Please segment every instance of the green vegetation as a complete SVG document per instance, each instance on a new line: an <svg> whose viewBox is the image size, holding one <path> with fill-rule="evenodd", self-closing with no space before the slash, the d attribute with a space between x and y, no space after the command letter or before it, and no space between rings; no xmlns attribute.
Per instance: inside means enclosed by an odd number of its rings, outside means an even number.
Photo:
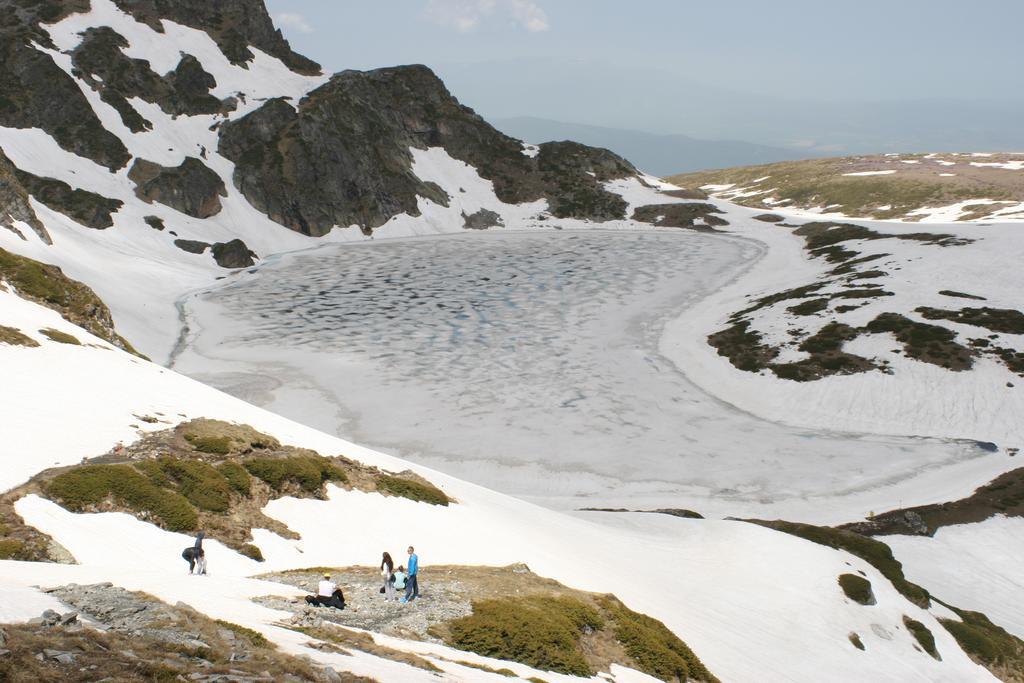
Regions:
<svg viewBox="0 0 1024 683"><path fill-rule="evenodd" d="M176 484L179 492L198 508L212 512L223 513L229 509L231 501L231 487L223 474L207 463L197 460L181 460L163 456L159 461L159 465L168 478Z"/></svg>
<svg viewBox="0 0 1024 683"><path fill-rule="evenodd" d="M578 676L593 676L595 672L588 663L580 646L580 638L587 628L593 630L603 627L603 623L596 609L577 599L542 595L536 595L520 598L504 598L473 602L473 614L449 622L447 645L493 658L519 662L540 669Z"/></svg>
<svg viewBox="0 0 1024 683"><path fill-rule="evenodd" d="M941 657L936 648L934 637L930 630L922 623L904 615L903 622L923 650L937 660L941 661Z"/></svg>
<svg viewBox="0 0 1024 683"><path fill-rule="evenodd" d="M32 348L41 346L38 342L24 334L16 328L0 325L0 344L5 344L9 345L22 346Z"/></svg>
<svg viewBox="0 0 1024 683"><path fill-rule="evenodd" d="M973 366L973 355L970 349L958 343L954 332L944 327L914 321L896 313L883 313L867 324L867 331L874 333L891 332L902 345L907 356L923 362L930 363L954 371L961 371L969 369Z"/></svg>
<svg viewBox="0 0 1024 683"><path fill-rule="evenodd" d="M1024 333L1024 312L1012 309L997 309L988 307L972 308L968 307L958 311L939 309L928 307L920 307L915 310L925 318L931 320L948 320L953 322L985 328L993 332L1019 335Z"/></svg>
<svg viewBox="0 0 1024 683"><path fill-rule="evenodd" d="M866 561L878 570L903 595L916 605L925 608L929 605L930 599L929 593L923 588L906 580L903 574L901 563L895 559L889 546L877 540L846 530L785 521L744 520L749 522L787 533L824 546L844 550Z"/></svg>
<svg viewBox="0 0 1024 683"><path fill-rule="evenodd" d="M248 471L241 465L231 461L218 464L217 469L224 478L225 478L232 489L241 495L246 496L250 494L252 482L252 478Z"/></svg>
<svg viewBox="0 0 1024 683"><path fill-rule="evenodd" d="M81 342L77 338L70 334L51 328L45 328L38 331L42 334L53 341L64 344L80 346Z"/></svg>
<svg viewBox="0 0 1024 683"><path fill-rule="evenodd" d="M978 661L990 668L1004 669L1014 672L1019 677L1024 670L1024 641L1010 634L1000 627L994 624L982 613L958 609L947 604L941 603L956 613L963 620L941 619L939 621L956 640L962 649Z"/></svg>
<svg viewBox="0 0 1024 683"><path fill-rule="evenodd" d="M108 308L87 286L64 275L60 268L35 261L0 249L0 279L5 280L15 288L20 295L55 310L66 320L83 328L116 346L141 357L130 344L115 332L111 315Z"/></svg>
<svg viewBox="0 0 1024 683"><path fill-rule="evenodd" d="M46 484L45 492L69 510L79 512L100 504L110 497L137 513L144 519L152 518L154 522L171 531L189 532L195 529L198 521L197 514L184 495L156 486L151 479L129 465L89 465L73 469L58 475Z"/></svg>
<svg viewBox="0 0 1024 683"><path fill-rule="evenodd" d="M260 633L256 631L228 621L218 619L214 622L222 627L231 631L236 635L248 641L252 646L262 648L276 649L276 646Z"/></svg>
<svg viewBox="0 0 1024 683"><path fill-rule="evenodd" d="M15 560L20 559L24 549L24 543L16 539L0 539L0 560Z"/></svg>
<svg viewBox="0 0 1024 683"><path fill-rule="evenodd" d="M717 681L690 648L661 622L649 616L632 611L611 596L601 599L601 606L611 617L615 637L623 646L628 656L632 658L642 672L665 681L677 680L682 681L694 680L710 682Z"/></svg>
<svg viewBox="0 0 1024 683"><path fill-rule="evenodd" d="M379 475L376 480L376 484L379 490L415 501L436 505L446 506L451 502L446 494L434 486L428 483L391 475Z"/></svg>
<svg viewBox="0 0 1024 683"><path fill-rule="evenodd" d="M860 650L864 651L865 647L858 634L854 632L848 633L848 638L851 643L855 647Z"/></svg>
<svg viewBox="0 0 1024 683"><path fill-rule="evenodd" d="M309 456L293 456L281 458L259 457L246 459L242 464L250 474L263 481L276 491L280 491L288 484L296 485L304 491L313 494L319 493L323 484L329 481L345 483L349 480L346 473L329 459L321 456L313 455Z"/></svg>
<svg viewBox="0 0 1024 683"><path fill-rule="evenodd" d="M838 576L838 582L844 593L847 597L856 602L863 605L872 605L876 603L872 588L870 581L865 578L858 575L846 573Z"/></svg>
<svg viewBox="0 0 1024 683"><path fill-rule="evenodd" d="M214 454L225 455L231 452L231 439L226 436L200 436L186 433L185 438L197 451L205 453Z"/></svg>
<svg viewBox="0 0 1024 683"><path fill-rule="evenodd" d="M247 543L240 546L237 550L243 555L259 562L265 561L265 559L260 548L252 544Z"/></svg>

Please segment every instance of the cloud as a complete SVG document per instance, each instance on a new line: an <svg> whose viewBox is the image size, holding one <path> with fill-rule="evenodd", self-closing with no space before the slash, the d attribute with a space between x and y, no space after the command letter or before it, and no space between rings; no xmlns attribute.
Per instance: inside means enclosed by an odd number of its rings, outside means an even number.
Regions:
<svg viewBox="0 0 1024 683"><path fill-rule="evenodd" d="M550 27L547 15L541 6L531 0L429 0L426 9L427 16L436 24L459 32L466 33L474 31L485 21L490 18L503 16L512 20L520 27L532 33L547 31Z"/></svg>
<svg viewBox="0 0 1024 683"><path fill-rule="evenodd" d="M312 33L314 29L301 14L293 13L280 13L274 16L275 21L279 26L292 29L302 33Z"/></svg>

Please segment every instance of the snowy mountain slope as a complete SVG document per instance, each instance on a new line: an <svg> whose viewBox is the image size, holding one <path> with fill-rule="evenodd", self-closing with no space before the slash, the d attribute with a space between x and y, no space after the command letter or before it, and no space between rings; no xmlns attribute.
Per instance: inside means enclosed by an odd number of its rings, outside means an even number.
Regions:
<svg viewBox="0 0 1024 683"><path fill-rule="evenodd" d="M789 680L869 678L873 680L988 680L988 673L970 661L930 613L906 601L870 564L850 555L742 522L684 520L646 515L606 518L577 518L541 509L302 427L103 344L46 309L19 300L10 292L2 294L3 324L31 335L41 323L59 328L92 345L57 344L40 337L37 349L0 344L7 390L0 397L5 488L50 465L74 463L155 426L139 422L135 415L161 413L171 421L201 415L248 423L287 442L395 470L410 467L445 489L458 503L444 508L334 488L326 501L282 498L266 510L302 535L297 543L260 536L269 567L358 564L377 556L382 544L416 543L425 563L424 585L428 585L430 564L528 564L533 571L585 590L615 593L633 608L657 617L683 636L722 680ZM210 544L210 579L182 576L177 551L188 539L118 513L72 514L38 498L26 498L16 506L20 515L73 552L81 564L68 566L2 561L0 571L5 585L24 586L107 580L131 589L143 589L171 602L181 600L209 614L260 630L290 652L303 652L322 662L373 675L381 675L380 663L326 656L305 649L298 638L270 624L280 616L248 601L252 595L271 593L291 596L293 590L243 580L262 568L215 543ZM861 571L871 581L878 605L867 607L846 600L836 582L838 574ZM919 651L901 623L905 614L929 626L943 658L940 662ZM846 637L852 631L859 634L868 650L857 651Z"/></svg>
<svg viewBox="0 0 1024 683"><path fill-rule="evenodd" d="M1019 222L1024 219L1024 194L1022 187L1024 155L1009 153L934 153L871 155L778 163L675 175L669 179L684 187L703 188L714 197L765 210L783 209L795 215L937 223L989 220Z"/></svg>

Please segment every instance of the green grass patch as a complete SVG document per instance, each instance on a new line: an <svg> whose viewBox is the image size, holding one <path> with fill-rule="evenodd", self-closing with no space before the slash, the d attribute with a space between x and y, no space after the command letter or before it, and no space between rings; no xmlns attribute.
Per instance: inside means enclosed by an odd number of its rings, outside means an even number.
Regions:
<svg viewBox="0 0 1024 683"><path fill-rule="evenodd" d="M45 328L38 331L51 340L58 343L81 346L81 342L73 335L51 328Z"/></svg>
<svg viewBox="0 0 1024 683"><path fill-rule="evenodd" d="M745 520L753 523L796 536L821 545L843 550L863 559L877 569L903 595L916 605L927 609L930 601L929 593L923 588L906 580L903 573L901 563L895 559L889 546L882 542L847 530L783 521Z"/></svg>
<svg viewBox="0 0 1024 683"><path fill-rule="evenodd" d="M187 434L184 437L194 449L200 452L211 454L226 455L230 453L232 443L230 437L224 436Z"/></svg>
<svg viewBox="0 0 1024 683"><path fill-rule="evenodd" d="M933 634L924 624L909 617L904 615L902 619L904 624L924 651L937 660L941 661L941 657L937 651Z"/></svg>
<svg viewBox="0 0 1024 683"><path fill-rule="evenodd" d="M226 462L217 466L217 469L226 480L231 488L242 496L249 496L251 489L252 477L246 469L240 464L233 462Z"/></svg>
<svg viewBox="0 0 1024 683"><path fill-rule="evenodd" d="M24 549L24 543L16 539L0 539L0 560L14 560L19 559Z"/></svg>
<svg viewBox="0 0 1024 683"><path fill-rule="evenodd" d="M448 496L439 489L429 484L401 477L389 475L379 475L376 480L376 484L379 489L393 495L403 497L414 501L427 503L433 505L447 506L450 502Z"/></svg>
<svg viewBox="0 0 1024 683"><path fill-rule="evenodd" d="M519 598L503 598L473 602L473 614L449 622L447 645L493 658L519 662L538 669L579 676L593 676L595 672L588 663L580 646L580 639L585 629L599 629L603 623L596 609L577 599L540 595Z"/></svg>
<svg viewBox="0 0 1024 683"><path fill-rule="evenodd" d="M988 667L999 667L1018 672L1024 671L1024 641L1010 634L1002 628L994 624L982 613L959 609L943 603L963 620L942 619L938 620L956 640L964 651Z"/></svg>
<svg viewBox="0 0 1024 683"><path fill-rule="evenodd" d="M260 548L252 544L247 543L238 548L238 552L247 557L256 561L261 562L265 561L265 559Z"/></svg>
<svg viewBox="0 0 1024 683"><path fill-rule="evenodd" d="M222 513L228 511L231 501L231 487L222 473L207 463L197 460L183 460L165 457L158 461L161 468L168 478L176 484L179 492L198 508L212 512Z"/></svg>
<svg viewBox="0 0 1024 683"><path fill-rule="evenodd" d="M70 510L78 512L101 503L110 497L137 513L144 519L150 518L161 527L172 531L187 532L195 529L199 520L196 511L185 497L178 493L161 488L148 477L129 465L86 465L58 475L45 485L46 494Z"/></svg>
<svg viewBox="0 0 1024 683"><path fill-rule="evenodd" d="M349 481L346 472L329 459L321 456L291 456L282 458L259 457L246 459L242 464L249 473L264 482L277 491L289 484L297 485L304 491L315 494L320 492L324 483L329 481L343 483Z"/></svg>
<svg viewBox="0 0 1024 683"><path fill-rule="evenodd" d="M872 588L870 581L865 578L858 575L846 573L838 576L838 582L844 593L848 598L862 605L872 605L876 603Z"/></svg>
<svg viewBox="0 0 1024 683"><path fill-rule="evenodd" d="M601 606L611 616L615 637L623 646L628 656L635 661L640 671L663 681L700 681L713 682L717 680L688 646L661 622L649 616L632 611L613 597L602 598Z"/></svg>
<svg viewBox="0 0 1024 683"><path fill-rule="evenodd" d="M275 645L259 632L228 621L218 619L214 621L220 626L233 632L236 636L240 637L249 642L252 646L260 648L276 648Z"/></svg>
<svg viewBox="0 0 1024 683"><path fill-rule="evenodd" d="M0 325L0 343L10 345L27 347L32 348L41 346L38 342L24 334L16 328Z"/></svg>

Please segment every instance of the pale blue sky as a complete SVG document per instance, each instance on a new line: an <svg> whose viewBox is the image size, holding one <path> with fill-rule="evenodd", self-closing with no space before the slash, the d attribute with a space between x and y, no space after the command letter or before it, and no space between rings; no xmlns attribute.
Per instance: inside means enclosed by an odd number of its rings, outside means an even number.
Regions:
<svg viewBox="0 0 1024 683"><path fill-rule="evenodd" d="M868 103L931 100L959 101L968 111L952 114L966 127L977 109L1000 110L1000 102L1024 103L1024 0L862 0L843 2L820 0L492 0L267 0L271 13L295 48L334 71L346 68L364 69L403 63L425 63L440 73L459 98L491 118L529 115L658 132L729 136L779 144L800 144L797 133L768 132L736 122L716 125L716 109L743 107L779 111L802 103L845 103L868 107ZM632 117L622 98L644 100ZM901 109L898 118L917 116ZM699 112L691 100L702 99Z"/></svg>

